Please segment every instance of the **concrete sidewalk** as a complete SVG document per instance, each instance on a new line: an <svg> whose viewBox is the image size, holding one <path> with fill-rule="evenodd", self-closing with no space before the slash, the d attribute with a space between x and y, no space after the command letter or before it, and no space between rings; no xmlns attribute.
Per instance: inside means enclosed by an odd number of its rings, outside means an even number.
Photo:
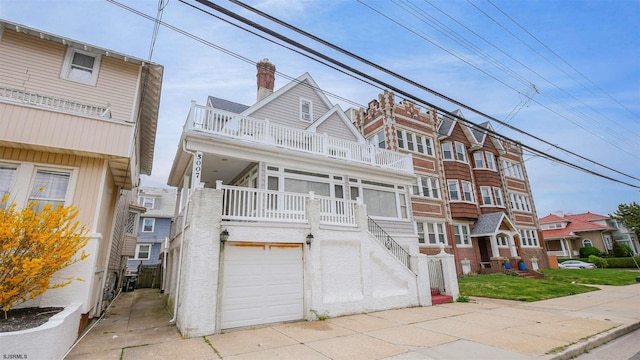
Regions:
<svg viewBox="0 0 640 360"><path fill-rule="evenodd" d="M103 318L78 343L66 359L223 359L230 360L253 359L389 359L402 360L427 359L567 359L640 327L640 284L621 287L601 286L599 291L531 303L478 298L473 298L471 303L456 303L420 308L409 308L333 318L324 321L287 323L226 331L226 333L183 340L175 326L169 324L170 316L162 306L162 296L157 290L143 289L121 294Z"/></svg>

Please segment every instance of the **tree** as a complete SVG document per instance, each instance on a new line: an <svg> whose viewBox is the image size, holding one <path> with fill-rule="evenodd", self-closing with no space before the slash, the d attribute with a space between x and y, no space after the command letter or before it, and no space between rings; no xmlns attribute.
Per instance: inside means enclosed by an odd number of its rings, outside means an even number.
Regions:
<svg viewBox="0 0 640 360"><path fill-rule="evenodd" d="M51 288L59 288L70 284L74 278L59 279L52 284L52 276L60 270L89 256L84 252L77 254L88 243L87 229L75 220L78 213L78 208L58 206L53 208L51 204L45 204L39 212L36 201L19 211L14 204L6 206L8 196L4 196L0 203L0 304L6 319L8 311L16 305L38 296Z"/></svg>
<svg viewBox="0 0 640 360"><path fill-rule="evenodd" d="M636 234L636 236L640 238L640 205L635 202L628 204L619 204L618 208L614 214L610 215L611 218L622 223L626 228Z"/></svg>

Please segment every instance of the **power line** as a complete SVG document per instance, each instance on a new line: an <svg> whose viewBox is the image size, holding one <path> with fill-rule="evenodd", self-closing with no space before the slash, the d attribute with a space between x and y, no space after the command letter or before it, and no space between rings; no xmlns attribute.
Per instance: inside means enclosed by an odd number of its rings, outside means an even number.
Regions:
<svg viewBox="0 0 640 360"><path fill-rule="evenodd" d="M320 43L401 80L444 99L454 104L464 108L477 114L548 145L551 145L560 150L609 170L633 179L640 181L640 179L584 157L517 128L489 115L440 93L361 57L326 41L283 21L241 2L237 0L230 0L230 1L267 19L289 29L312 39ZM465 119L452 114L446 110L424 100L416 97L389 84L375 78L314 50L302 44L296 42L220 6L205 0L195 0L204 5L279 39L332 63L371 81L379 84L417 102L430 106L461 120L469 124L477 129L477 125ZM518 142L496 133L495 136L500 136L514 142ZM479 128L480 131L487 131L487 129ZM184 3L186 3L182 0L178 0Z"/></svg>
<svg viewBox="0 0 640 360"><path fill-rule="evenodd" d="M339 71L366 83L372 85L376 83L420 104L425 104L432 107L436 110L470 126L484 132L493 137L505 139L514 143L519 142L501 135L489 129L481 128L476 124L427 102L391 85L375 79L370 76L330 58L290 39L280 35L274 36L272 31L250 21L248 22L254 24L260 28L264 28L268 34L284 41L285 39L294 43L301 48L317 56L336 64L353 72L364 79L338 69ZM578 166L543 152L525 144L521 144L521 146L543 157L590 174L612 181L636 188L640 187ZM160 21L160 24L168 28L231 56L247 62L255 64L255 62L187 32L164 22ZM106 0L112 3L149 20L154 21L152 17L138 11L114 0ZM215 17L220 18L204 10L180 0L179 1L193 8ZM305 55L309 58L322 64L335 68L330 65L325 63L318 59ZM234 13L234 15L242 19L247 20ZM250 30L242 28L243 30L253 33ZM229 11L224 8L225 14ZM226 22L230 23L226 20L220 19ZM262 38L267 39L262 36L258 35Z"/></svg>
<svg viewBox="0 0 640 360"><path fill-rule="evenodd" d="M411 29L403 22L397 21L386 14L365 3L361 0L356 0L361 4L381 16L437 47L462 61L477 70L499 82L518 93L521 93L517 89L459 55ZM570 122L587 132L616 148L640 160L636 154L619 145L617 142L611 141L599 133L592 130L562 114L552 109L548 106L534 99L529 99L532 101ZM531 86L532 83L504 65L496 59L486 54L469 42L465 40L463 40L470 45L461 44L464 46L476 52L499 69L500 69L526 86ZM528 66L502 50L467 27L463 25L463 27L482 39L490 45L510 58L552 86L588 107L588 106ZM596 121L572 106L566 104L556 97L545 93L540 94L550 99L551 101L577 116L582 118L588 121L591 120L597 125ZM463 43L453 38L437 28L436 29L458 43ZM441 25L449 30L461 38L458 34L444 25ZM404 10L413 16L416 16L413 11ZM441 24L438 20L427 14L434 21ZM632 139L628 129L625 135ZM420 20L426 24L433 27L430 23ZM439 12L443 11L433 5ZM474 46L477 50L473 50Z"/></svg>
<svg viewBox="0 0 640 360"><path fill-rule="evenodd" d="M486 1L494 7L515 24L545 48L568 66L578 74L611 99L619 105L624 108L632 115L631 119L637 122L640 122L637 118L639 115L635 113L626 106L620 102L577 69L569 63L563 58L540 40L501 9L490 0ZM586 90L591 90L586 87L583 86Z"/></svg>

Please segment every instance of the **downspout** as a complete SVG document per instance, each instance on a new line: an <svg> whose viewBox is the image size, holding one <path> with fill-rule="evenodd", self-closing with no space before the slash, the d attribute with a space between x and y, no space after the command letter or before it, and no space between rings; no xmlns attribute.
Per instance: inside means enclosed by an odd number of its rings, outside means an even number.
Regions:
<svg viewBox="0 0 640 360"><path fill-rule="evenodd" d="M174 305L173 318L168 322L173 325L177 319L178 304L180 288L180 284L182 265L184 238L190 199L191 199L191 192L193 185L192 183L190 188L187 189L186 203L185 203L183 216L182 221L182 228L179 247L180 255L178 262L176 290ZM195 158L195 152L188 151L185 147L185 143L183 140L182 146L182 150L187 153L190 154Z"/></svg>
<svg viewBox="0 0 640 360"><path fill-rule="evenodd" d="M163 259L162 278L163 282L162 280L161 292L164 293L166 285L166 274L167 260L169 245L169 238L165 237L164 241L163 252Z"/></svg>

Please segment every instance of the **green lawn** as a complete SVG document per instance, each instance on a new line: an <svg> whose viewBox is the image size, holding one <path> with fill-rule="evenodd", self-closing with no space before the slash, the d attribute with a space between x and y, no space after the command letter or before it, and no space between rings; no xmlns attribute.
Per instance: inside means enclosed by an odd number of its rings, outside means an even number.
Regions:
<svg viewBox="0 0 640 360"><path fill-rule="evenodd" d="M628 285L636 283L635 276L640 276L640 272L617 269L542 269L541 271L547 276L547 280L566 282L573 282L581 284L594 284L620 286Z"/></svg>
<svg viewBox="0 0 640 360"><path fill-rule="evenodd" d="M640 275L640 272L636 272L616 269L545 269L541 271L546 275L548 279L531 279L499 274L464 277L459 279L460 294L466 296L473 296L514 300L531 302L541 300L565 296L598 290L598 288L579 284L593 284L623 286L636 283L635 277Z"/></svg>
<svg viewBox="0 0 640 360"><path fill-rule="evenodd" d="M588 286L557 281L537 279L531 279L501 274L493 274L459 278L459 284L460 294L466 296L474 296L523 301L530 302L588 292L598 290L597 288Z"/></svg>

